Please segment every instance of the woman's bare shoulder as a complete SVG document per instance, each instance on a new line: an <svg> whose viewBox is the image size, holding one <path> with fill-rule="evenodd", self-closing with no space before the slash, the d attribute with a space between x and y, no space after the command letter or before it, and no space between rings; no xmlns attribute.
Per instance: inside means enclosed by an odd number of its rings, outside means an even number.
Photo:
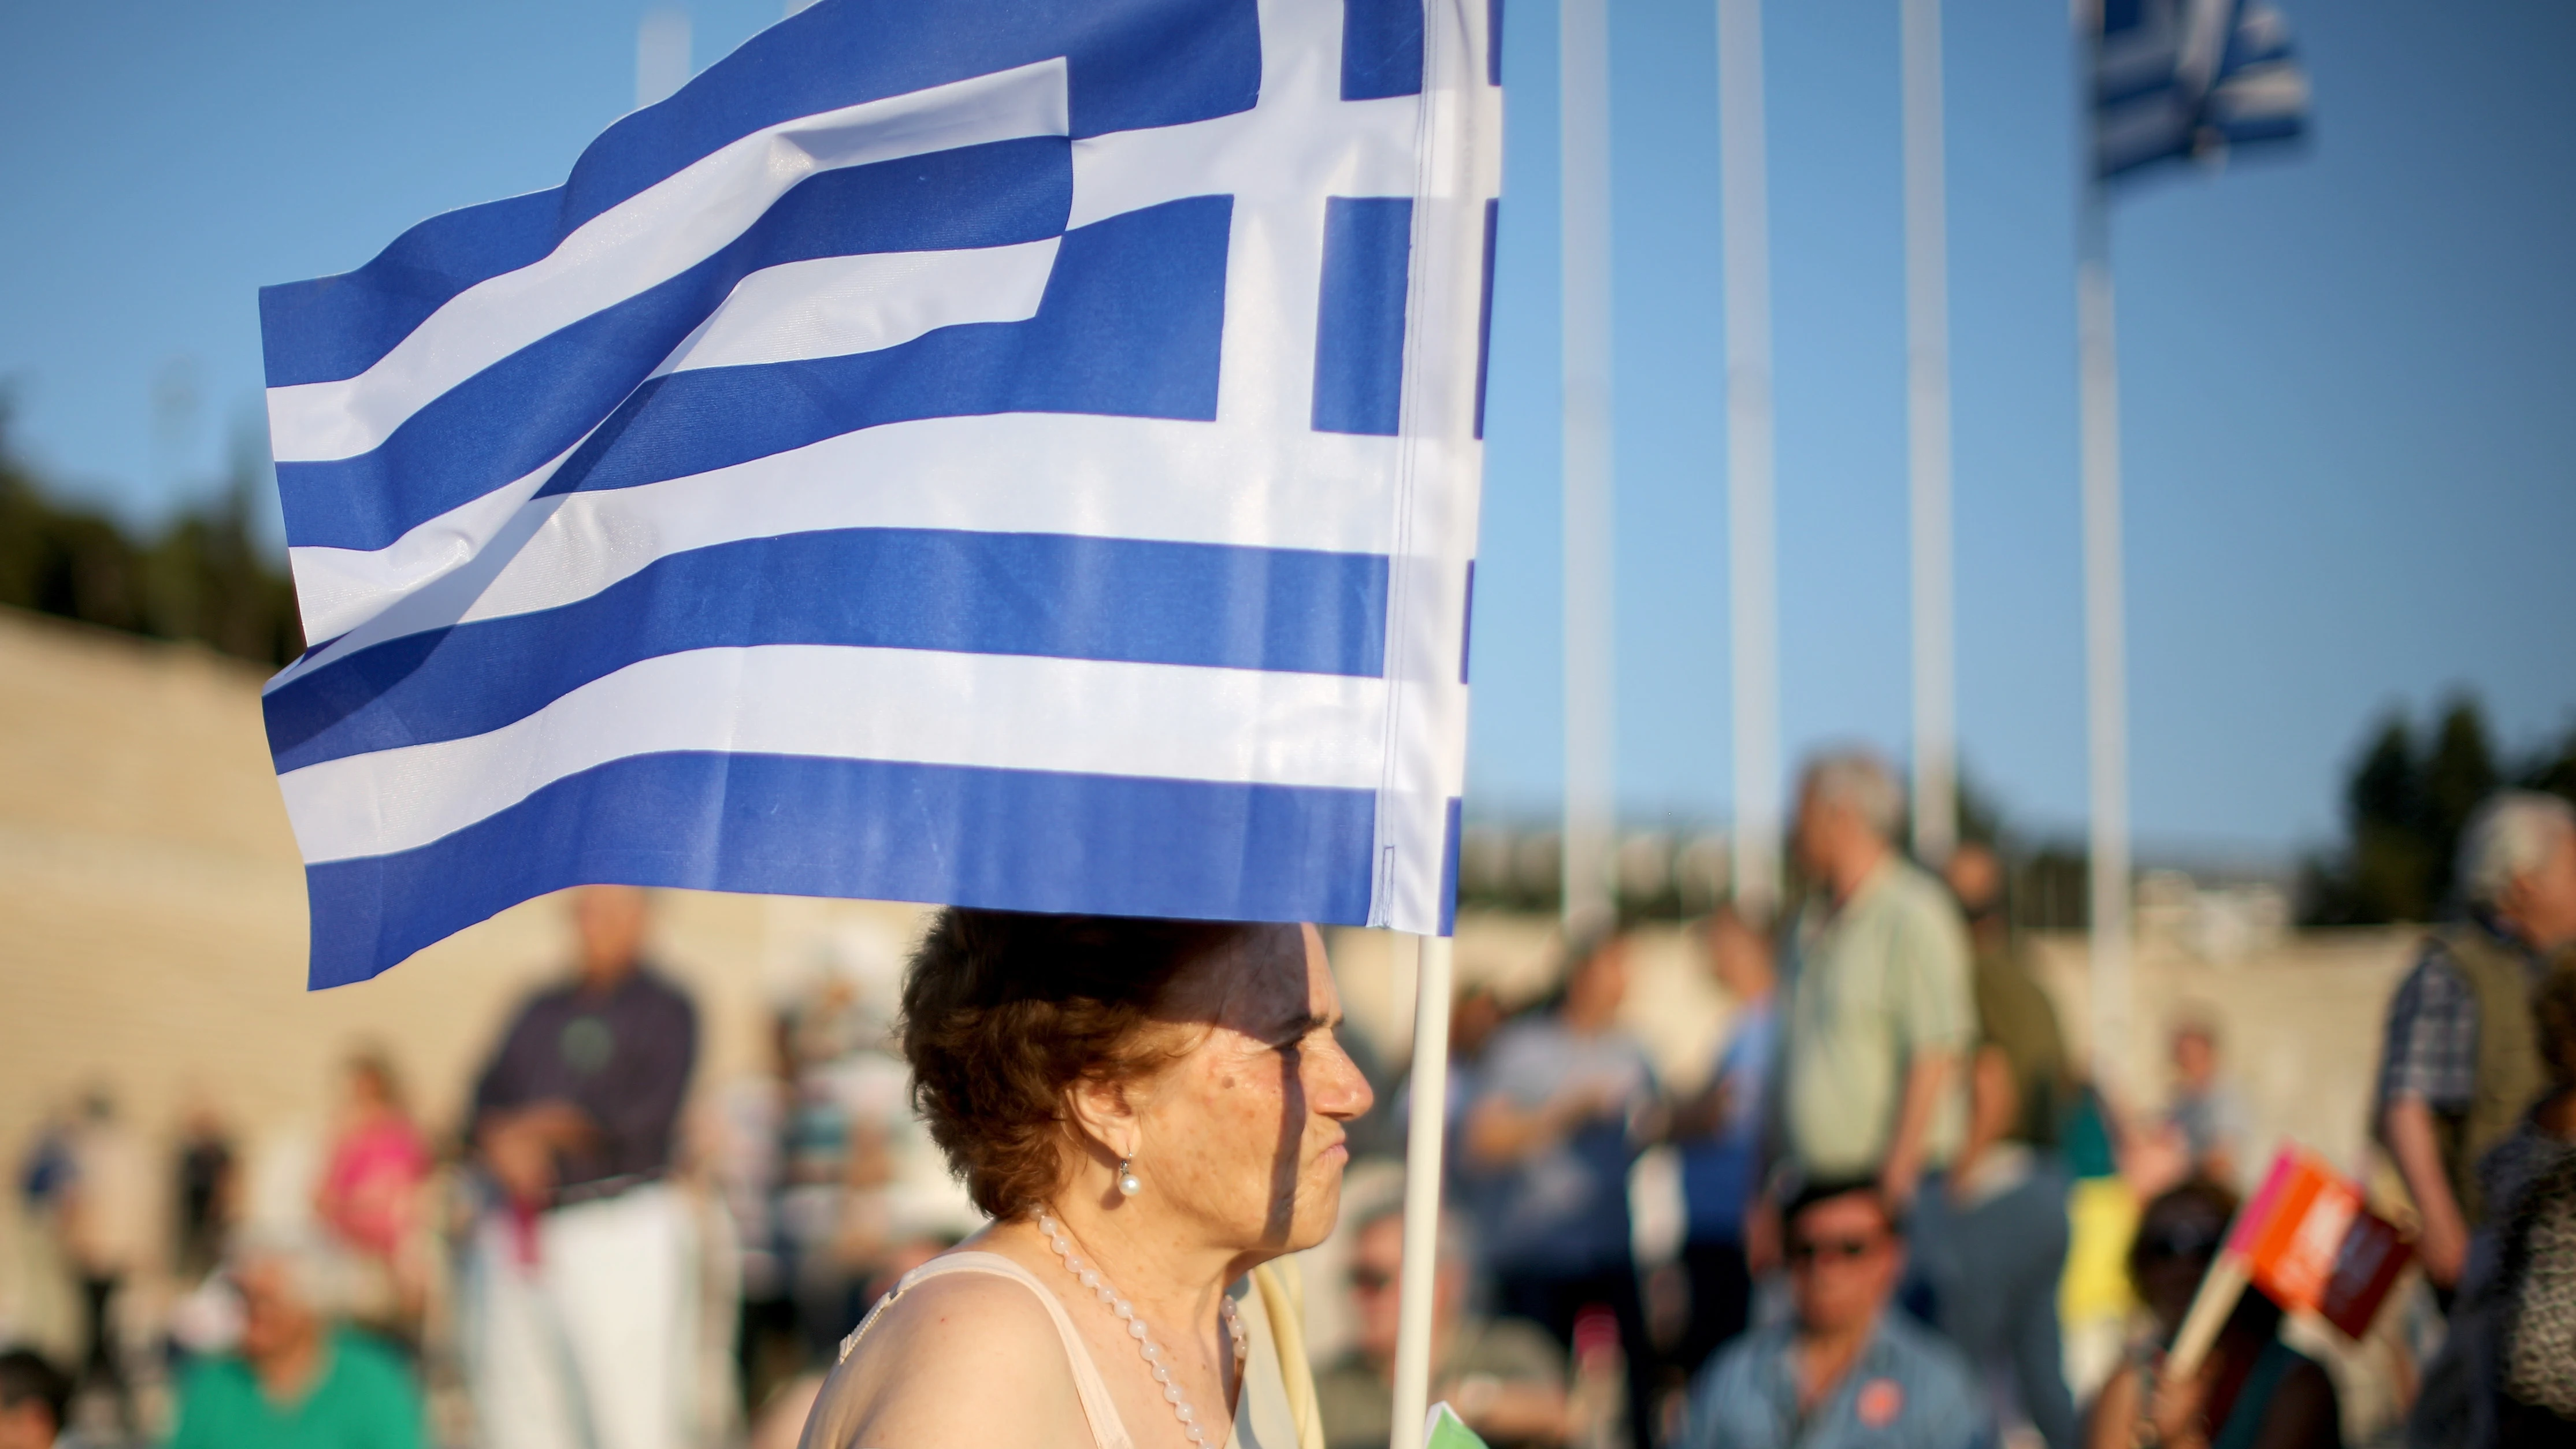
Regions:
<svg viewBox="0 0 2576 1449"><path fill-rule="evenodd" d="M989 1273L957 1272L922 1281L887 1306L827 1381L810 1417L800 1449L915 1449L969 1442L988 1445L1089 1449L1092 1440L1062 1340L1044 1304L1024 1284Z"/></svg>

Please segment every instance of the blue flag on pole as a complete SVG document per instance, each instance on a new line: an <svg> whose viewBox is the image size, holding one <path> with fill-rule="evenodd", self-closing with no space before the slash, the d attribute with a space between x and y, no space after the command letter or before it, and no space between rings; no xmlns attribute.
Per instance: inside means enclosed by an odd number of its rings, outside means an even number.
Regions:
<svg viewBox="0 0 2576 1449"><path fill-rule="evenodd" d="M2093 107L2096 175L2108 181L2161 160L2216 156L2236 146L2295 138L2305 131L2309 101L2308 83L2294 56L2286 20L2267 0L2095 0L2096 39Z"/></svg>
<svg viewBox="0 0 2576 1449"><path fill-rule="evenodd" d="M561 187L430 218L359 270L261 293L271 435L309 651L266 687L267 734L309 875L312 985L358 981L521 899L587 882L953 902L984 907L1447 928L1463 778L1466 615L1481 462L1480 388L1500 131L1486 0L821 0L600 136Z"/></svg>

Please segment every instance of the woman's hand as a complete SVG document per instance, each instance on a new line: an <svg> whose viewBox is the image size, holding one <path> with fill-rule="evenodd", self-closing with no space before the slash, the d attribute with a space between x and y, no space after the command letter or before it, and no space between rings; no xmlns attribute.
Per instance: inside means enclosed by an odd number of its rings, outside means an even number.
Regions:
<svg viewBox="0 0 2576 1449"><path fill-rule="evenodd" d="M2159 1368L2145 1418L2153 1442L2170 1449L2205 1449L2209 1439L2204 1414L2217 1360L2206 1355L2192 1374L2177 1376Z"/></svg>

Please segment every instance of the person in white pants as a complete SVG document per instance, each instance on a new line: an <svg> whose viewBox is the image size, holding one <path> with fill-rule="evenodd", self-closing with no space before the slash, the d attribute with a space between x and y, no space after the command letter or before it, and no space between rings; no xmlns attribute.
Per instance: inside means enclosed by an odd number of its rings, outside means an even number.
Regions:
<svg viewBox="0 0 2576 1449"><path fill-rule="evenodd" d="M678 1192L656 1182L605 1199L562 1206L537 1215L534 1263L522 1262L519 1226L504 1214L488 1214L478 1226L469 1300L474 1317L471 1371L484 1442L491 1449L687 1449L686 1428L695 1422L696 1269L693 1224Z"/></svg>
<svg viewBox="0 0 2576 1449"><path fill-rule="evenodd" d="M573 894L581 957L576 978L528 999L477 1082L474 1115L477 1160L494 1191L476 1232L466 1287L467 1365L484 1443L495 1449L690 1449L695 1413L698 1261L694 1220L680 1192L667 1181L677 1117L696 1052L696 1011L681 990L641 963L648 904L642 890L589 886Z"/></svg>

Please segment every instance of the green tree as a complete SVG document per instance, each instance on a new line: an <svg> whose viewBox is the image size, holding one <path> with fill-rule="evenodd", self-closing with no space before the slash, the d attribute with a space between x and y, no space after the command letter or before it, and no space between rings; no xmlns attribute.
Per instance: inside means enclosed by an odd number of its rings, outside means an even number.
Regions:
<svg viewBox="0 0 2576 1449"><path fill-rule="evenodd" d="M2519 782L2523 787L2553 793L2576 802L2576 729L2572 729L2558 743L2535 753L2524 766Z"/></svg>
<svg viewBox="0 0 2576 1449"><path fill-rule="evenodd" d="M2310 860L2304 874L2305 918L2312 924L2351 925L2428 920L2453 904L2457 847L2468 817L2503 781L2482 711L2474 699L2463 694L2449 701L2427 744L2420 747L2403 711L2385 718L2354 765L2345 789L2346 841L2335 853Z"/></svg>
<svg viewBox="0 0 2576 1449"><path fill-rule="evenodd" d="M2431 854L2427 880L2428 905L2438 908L2452 901L2458 845L2466 824L2479 805L2503 784L2481 710L2473 699L2462 695L2448 706L2422 771L2419 834Z"/></svg>
<svg viewBox="0 0 2576 1449"><path fill-rule="evenodd" d="M261 545L253 519L257 490L265 484L265 457L254 437L237 445L227 486L217 500L182 510L158 536L140 541L105 512L57 499L10 446L7 399L0 395L0 604L165 639L191 640L261 664L283 664L304 648L291 582L270 551Z"/></svg>
<svg viewBox="0 0 2576 1449"><path fill-rule="evenodd" d="M2413 735L2401 714L2385 721L2354 772L2346 790L2346 811L2351 838L2340 877L2328 888L2336 903L2324 913L2339 924L2427 919L2433 905L2431 852L2418 827L2422 817L2423 782Z"/></svg>

